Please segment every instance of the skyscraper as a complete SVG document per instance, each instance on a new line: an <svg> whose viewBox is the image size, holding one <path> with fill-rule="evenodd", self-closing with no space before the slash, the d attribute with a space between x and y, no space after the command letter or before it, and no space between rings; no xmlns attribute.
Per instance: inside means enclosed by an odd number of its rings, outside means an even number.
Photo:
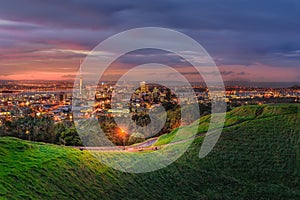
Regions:
<svg viewBox="0 0 300 200"><path fill-rule="evenodd" d="M145 81L141 81L143 82L140 82L140 86L141 92L146 92L146 85Z"/></svg>
<svg viewBox="0 0 300 200"><path fill-rule="evenodd" d="M79 88L79 92L80 96L82 96L82 92L83 82L83 77L81 63L81 59L80 62L80 77Z"/></svg>

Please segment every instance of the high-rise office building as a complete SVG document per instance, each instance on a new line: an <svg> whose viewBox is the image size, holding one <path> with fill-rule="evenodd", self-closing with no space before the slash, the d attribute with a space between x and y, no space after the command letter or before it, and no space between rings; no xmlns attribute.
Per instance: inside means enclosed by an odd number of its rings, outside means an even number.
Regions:
<svg viewBox="0 0 300 200"><path fill-rule="evenodd" d="M146 82L145 81L141 81L143 82L140 82L140 86L141 92L146 92L147 90L146 86Z"/></svg>

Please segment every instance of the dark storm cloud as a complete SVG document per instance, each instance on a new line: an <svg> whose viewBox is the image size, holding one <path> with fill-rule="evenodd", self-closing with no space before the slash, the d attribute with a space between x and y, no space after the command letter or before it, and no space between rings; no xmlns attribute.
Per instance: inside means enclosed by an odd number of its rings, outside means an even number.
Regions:
<svg viewBox="0 0 300 200"><path fill-rule="evenodd" d="M300 42L299 38L300 32L300 0L264 0L260 1L246 0L193 0L189 1L175 0L154 0L150 1L144 0L124 0L120 1L102 0L11 0L1 4L0 9L0 51L3 56L13 56L11 52L3 49L15 48L24 50L37 49L47 50L58 49L79 49L90 50L104 39L118 32L137 27L148 26L157 26L171 28L185 33L197 40L210 54L218 65L239 65L250 66L259 63L275 67L299 67L300 63ZM139 62L136 56L129 56L119 60L126 64ZM168 58L175 63L177 58ZM151 60L151 55L144 60ZM156 58L162 60L166 58Z"/></svg>
<svg viewBox="0 0 300 200"><path fill-rule="evenodd" d="M150 63L158 63L170 66L175 68L180 67L191 67L191 64L186 61L186 60L174 53L162 50L147 48L149 49L145 49L133 51L126 54L117 59L114 63L112 63L113 66L120 67L120 63L125 64L121 67L124 68L129 68L140 65Z"/></svg>
<svg viewBox="0 0 300 200"><path fill-rule="evenodd" d="M110 1L82 1L66 0L62 1L56 0L46 0L42 1L36 0L20 0L12 0L2 4L0 8L1 17L5 19L24 22L30 21L31 22L42 25L46 25L56 27L64 27L83 28L87 27L92 28L98 28L104 26L104 27L112 26L116 23L112 16L118 11L126 9L126 3L119 2L117 3L110 3Z"/></svg>
<svg viewBox="0 0 300 200"><path fill-rule="evenodd" d="M246 75L248 73L244 72L240 72L236 74L240 75Z"/></svg>
<svg viewBox="0 0 300 200"><path fill-rule="evenodd" d="M19 21L29 21L39 24L66 27L86 28L86 27L94 29L125 27L146 25L144 26L158 25L181 29L221 30L258 31L292 31L299 30L300 2L296 0L273 0L261 1L239 0L217 0L213 1L207 0L200 0L184 1L178 0L166 1L154 0L150 1L132 0L113 1L109 0L87 0L83 1L77 0L45 0L41 1L37 0L11 0L1 4L0 11L1 18Z"/></svg>
<svg viewBox="0 0 300 200"><path fill-rule="evenodd" d="M225 76L230 75L234 73L233 71L221 71L221 74Z"/></svg>

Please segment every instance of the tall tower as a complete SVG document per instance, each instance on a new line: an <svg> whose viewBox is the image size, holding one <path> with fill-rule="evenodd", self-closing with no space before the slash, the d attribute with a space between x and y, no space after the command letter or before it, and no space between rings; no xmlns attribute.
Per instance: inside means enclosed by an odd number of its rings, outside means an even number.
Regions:
<svg viewBox="0 0 300 200"><path fill-rule="evenodd" d="M143 81L141 83L140 81L140 86L141 92L146 92L146 83L147 82Z"/></svg>
<svg viewBox="0 0 300 200"><path fill-rule="evenodd" d="M82 96L82 92L83 82L83 77L81 63L81 59L80 62L80 77L79 88L79 92L80 96Z"/></svg>

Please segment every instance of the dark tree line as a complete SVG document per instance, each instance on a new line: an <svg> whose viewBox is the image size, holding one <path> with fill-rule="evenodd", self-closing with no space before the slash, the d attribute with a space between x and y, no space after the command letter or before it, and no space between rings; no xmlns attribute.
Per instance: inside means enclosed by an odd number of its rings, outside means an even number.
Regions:
<svg viewBox="0 0 300 200"><path fill-rule="evenodd" d="M70 146L82 146L83 144L76 130L74 123L67 121L59 123L55 123L51 117L38 117L26 116L26 117L5 121L4 120L0 126L0 136L8 136L15 137L26 140ZM101 117L98 121L107 138L116 145L124 145L124 139L127 145L128 145L143 141L150 136L149 135L142 135L137 127L146 127L151 121L149 116L146 112L132 113L131 117L134 123L128 125L130 127L118 127L113 117ZM180 126L181 120L181 109L185 109L176 104L166 102L162 104L167 112L167 119L162 129L154 135L151 136L159 136L166 133L169 133ZM210 113L210 105L204 105L200 104L200 110L202 116ZM124 128L128 130L132 130L131 134L120 135L121 128ZM187 124L197 120L192 117L196 114L190 113L191 116L187 123ZM150 127L146 130L150 133L155 132L155 126Z"/></svg>
<svg viewBox="0 0 300 200"><path fill-rule="evenodd" d="M75 127L73 123L69 122L59 123L55 123L51 117L42 117L38 118L29 116L10 121L4 121L0 127L0 136L7 136L16 137L21 139L39 142L43 142L56 144L70 146L82 146L82 143L79 137Z"/></svg>

